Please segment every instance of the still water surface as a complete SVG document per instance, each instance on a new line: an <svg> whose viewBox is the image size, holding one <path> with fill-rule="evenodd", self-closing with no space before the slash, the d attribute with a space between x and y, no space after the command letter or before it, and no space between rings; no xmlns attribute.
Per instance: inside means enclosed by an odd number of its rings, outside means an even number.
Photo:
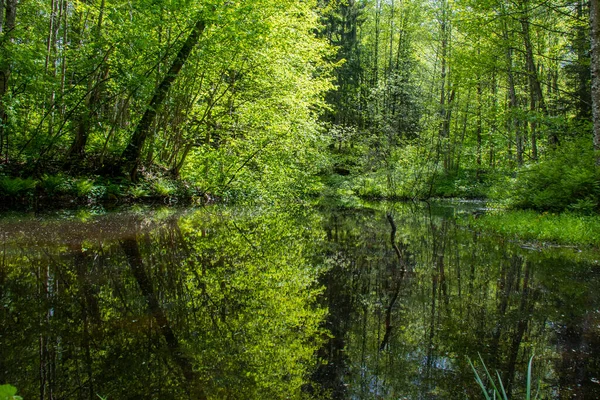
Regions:
<svg viewBox="0 0 600 400"><path fill-rule="evenodd" d="M600 254L590 249L536 247L505 241L458 226L455 221L474 211L470 205L434 207L381 204L350 209L316 209L305 207L278 209L216 207L188 210L140 210L94 216L87 213L42 216L14 215L0 218L0 383L13 383L25 399L178 399L328 399L447 399L482 398L466 357L477 360L480 353L491 371L497 368L513 398L523 398L528 360L534 355L534 377L543 398L600 399Z"/></svg>

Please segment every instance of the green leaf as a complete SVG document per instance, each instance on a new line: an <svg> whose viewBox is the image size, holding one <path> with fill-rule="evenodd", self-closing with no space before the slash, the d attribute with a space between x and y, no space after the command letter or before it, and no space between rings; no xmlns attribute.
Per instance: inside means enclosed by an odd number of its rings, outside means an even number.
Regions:
<svg viewBox="0 0 600 400"><path fill-rule="evenodd" d="M0 400L22 400L22 397L18 396L16 396L17 390L17 388L11 385L7 384L3 385L0 385Z"/></svg>
<svg viewBox="0 0 600 400"><path fill-rule="evenodd" d="M527 374L527 382L526 399L529 400L531 399L531 387L532 375L532 371L534 355L532 355L529 362Z"/></svg>
<svg viewBox="0 0 600 400"><path fill-rule="evenodd" d="M487 400L491 400L491 399L485 386L478 372L469 358L468 357L468 361L475 375L475 378L477 382L481 388L484 395Z"/></svg>

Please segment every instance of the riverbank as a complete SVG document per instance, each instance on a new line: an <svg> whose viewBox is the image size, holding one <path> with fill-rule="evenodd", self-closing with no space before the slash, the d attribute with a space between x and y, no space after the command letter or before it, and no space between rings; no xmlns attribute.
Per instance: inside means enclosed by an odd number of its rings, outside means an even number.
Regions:
<svg viewBox="0 0 600 400"><path fill-rule="evenodd" d="M487 232L522 241L529 241L542 244L569 245L599 247L600 241L600 215L580 215L568 212L560 213L537 212L530 210L493 210L481 215L474 215L466 219L459 220L459 224L478 231Z"/></svg>
<svg viewBox="0 0 600 400"><path fill-rule="evenodd" d="M159 175L145 176L137 182L132 182L126 179L118 178L109 178L98 176L70 176L62 174L45 175L40 178L27 178L0 176L0 211L6 211L11 210L24 211L45 209L50 210L84 207L103 206L108 207L139 203L144 204L171 204L190 205L218 200L212 195L188 182Z"/></svg>
<svg viewBox="0 0 600 400"><path fill-rule="evenodd" d="M223 201L219 197L197 187L193 183L160 175L145 175L136 183L124 179L95 176L87 176L77 177L59 174L55 175L44 175L40 179L0 176L0 211L26 211L71 209L83 207L102 207L109 208L135 204L191 205ZM470 229L486 232L521 241L544 244L587 246L597 247L600 242L600 215L582 215L570 212L558 213L540 212L524 210L497 209L483 213L476 213L465 219L459 219L459 224ZM324 199L339 198L346 198L353 190L342 190L344 186L338 184L320 194ZM358 198L373 200L370 196L359 196ZM311 195L319 196L318 192Z"/></svg>

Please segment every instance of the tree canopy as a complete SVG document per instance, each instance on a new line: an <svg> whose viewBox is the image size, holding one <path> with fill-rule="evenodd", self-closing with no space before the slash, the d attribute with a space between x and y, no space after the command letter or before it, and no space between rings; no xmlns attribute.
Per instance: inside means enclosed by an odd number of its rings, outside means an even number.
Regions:
<svg viewBox="0 0 600 400"><path fill-rule="evenodd" d="M581 1L364 0L276 1L144 1L3 0L0 24L0 148L2 175L25 178L61 173L129 177L160 175L184 179L202 191L241 198L318 193L341 176L350 176L345 185L354 193L366 197L424 198L438 196L510 198L504 190L552 171L577 183L566 189L570 200L558 207L597 210L600 197L599 173L596 167L600 128L594 128L600 73L596 2ZM548 203L518 199L514 202L543 209L551 208ZM566 152L581 162L565 163Z"/></svg>

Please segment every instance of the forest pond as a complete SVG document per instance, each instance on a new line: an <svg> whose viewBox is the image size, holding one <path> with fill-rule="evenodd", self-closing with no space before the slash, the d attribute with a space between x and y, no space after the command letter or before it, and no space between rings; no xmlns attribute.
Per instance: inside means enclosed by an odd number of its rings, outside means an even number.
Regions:
<svg viewBox="0 0 600 400"><path fill-rule="evenodd" d="M508 241L471 231L462 220L483 206L478 204L450 205L377 204L350 208L314 208L298 204L290 209L218 206L193 209L139 209L96 215L86 212L45 215L4 215L0 220L0 382L13 384L25 399L245 399L447 399L482 398L468 359L483 373L479 353L492 373L498 370L507 389L516 398L523 398L528 361L534 354L533 379L543 398L600 398L600 253L588 249L544 247Z"/></svg>

